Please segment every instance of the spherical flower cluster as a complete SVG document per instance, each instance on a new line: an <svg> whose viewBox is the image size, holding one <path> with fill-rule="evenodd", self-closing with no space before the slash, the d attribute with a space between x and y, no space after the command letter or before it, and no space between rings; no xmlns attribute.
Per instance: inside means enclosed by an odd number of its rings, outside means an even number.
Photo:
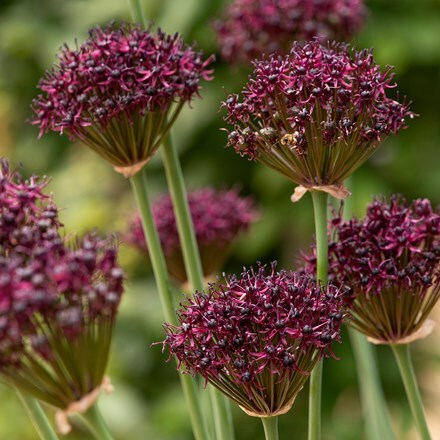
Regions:
<svg viewBox="0 0 440 440"><path fill-rule="evenodd" d="M242 92L242 96L230 95L224 105L228 113L225 120L232 125L227 142L241 155L261 162L280 172L295 183L307 188L320 187L337 187L364 162L368 159L387 136L405 127L405 119L413 116L406 103L401 103L387 96L388 89L395 87L390 67L383 71L374 61L371 51L356 52L347 45L333 43L324 47L316 40L303 46L295 44L290 54L284 57L274 56L264 61L256 61L254 74Z"/></svg>
<svg viewBox="0 0 440 440"><path fill-rule="evenodd" d="M347 299L351 315L350 324L376 342L387 343L403 343L422 336L429 331L430 323L426 324L427 317L440 296L440 214L432 209L430 202L426 199L418 199L409 204L401 197L393 196L388 204L385 200L376 199L368 208L366 218L344 221L337 216L331 223L330 234L337 240L330 243L329 260L330 279L334 282L350 286L352 290ZM315 270L316 262L315 255L305 256L307 263L306 272L310 273Z"/></svg>
<svg viewBox="0 0 440 440"><path fill-rule="evenodd" d="M3 160L0 178L0 355L0 375L10 384L27 393L64 411L69 411L85 399L89 402L91 395L96 395L103 382L116 314L123 290L123 274L117 263L117 248L109 239L101 239L95 234L90 234L69 246L59 230L57 211L50 198L42 192L47 182L34 177L25 182L17 172L10 173L7 162Z"/></svg>
<svg viewBox="0 0 440 440"><path fill-rule="evenodd" d="M0 162L0 255L6 255L12 247L17 252L26 254L41 242L53 239L61 225L58 216L58 211L51 198L43 192L48 183L47 179L43 179L33 176L28 180L24 180L17 171L11 171L7 160L1 157Z"/></svg>
<svg viewBox="0 0 440 440"><path fill-rule="evenodd" d="M342 295L340 290L330 285L326 288L315 285L308 277L284 271L276 272L276 263L267 271L265 266L259 265L257 270L244 270L240 277L230 276L225 284L211 285L207 294L196 293L179 313L179 326L165 325L167 335L163 347L176 357L187 373L198 374L240 405L243 410L252 416L267 417L284 413L289 410L315 364L323 356L332 355L331 342L339 339L339 331L343 315L341 311Z"/></svg>
<svg viewBox="0 0 440 440"><path fill-rule="evenodd" d="M59 241L49 242L43 247L37 247L26 257L12 252L6 257L1 255L0 262L2 276L0 282L0 305L2 325L0 357L0 372L7 376L19 373L21 380L25 380L24 375L28 368L32 371L32 362L27 358L42 355L49 364L59 362L58 344L70 341L72 351L78 350L74 343L106 344L106 339L86 341L85 334L90 331L96 331L97 335L110 331L99 329L113 322L122 292L122 272L116 262L116 248L107 240L103 240L94 235L88 235L72 249ZM72 396L76 393L86 394L100 383L94 377L91 383L81 385L74 382L66 394L59 397L57 407L64 408L71 401L77 400L79 396ZM78 367L74 361L71 366L65 366L70 370ZM37 378L30 376L28 380L36 382ZM47 399L53 399L53 394L48 394ZM92 368L96 359L87 367ZM9 351L15 346L21 349ZM88 371L82 371L81 375L87 375ZM91 328L98 324L97 329Z"/></svg>
<svg viewBox="0 0 440 440"><path fill-rule="evenodd" d="M290 49L293 41L308 41L315 37L324 40L333 40L346 41L361 28L365 15L365 8L362 0L234 0L226 9L223 20L219 20L214 23L221 52L223 57L230 62L247 62L275 52L279 54L286 54Z"/></svg>
<svg viewBox="0 0 440 440"><path fill-rule="evenodd" d="M202 54L194 51L192 47L186 46L177 34L170 36L160 31L144 30L137 25L124 24L118 29L113 23L104 29L96 28L90 31L89 38L74 51L65 44L58 57L60 62L40 80L39 87L43 93L34 100L32 107L35 113L32 123L40 127L40 136L47 131L66 132L72 140L79 139L119 169L136 165L146 161L155 153L162 139L174 121L183 105L197 95L201 78L208 80L212 71L207 68L213 58L202 60Z"/></svg>
<svg viewBox="0 0 440 440"><path fill-rule="evenodd" d="M234 189L228 190L216 190L212 188L202 188L188 193L188 202L202 261L203 271L206 278L215 273L220 269L234 240L241 233L247 230L256 219L258 215L252 199L248 197L240 197L238 191ZM187 279L174 211L170 196L166 195L159 199L153 206L153 214L165 256L169 272L179 283L184 283ZM126 235L126 241L144 251L147 250L140 217L137 215L132 222Z"/></svg>
<svg viewBox="0 0 440 440"><path fill-rule="evenodd" d="M116 263L117 249L107 241L90 234L73 249L58 243L37 248L27 259L13 253L7 257L0 257L1 276L0 287L0 374L8 379L13 385L58 408L65 410L73 403L80 400L101 385L106 365L115 317L122 292L123 273Z"/></svg>

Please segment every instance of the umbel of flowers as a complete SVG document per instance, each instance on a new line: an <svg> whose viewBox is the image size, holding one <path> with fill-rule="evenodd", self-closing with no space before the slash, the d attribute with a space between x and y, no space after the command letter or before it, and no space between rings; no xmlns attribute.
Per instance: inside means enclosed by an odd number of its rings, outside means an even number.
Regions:
<svg viewBox="0 0 440 440"><path fill-rule="evenodd" d="M331 43L323 47L317 39L304 45L295 43L290 53L284 57L274 55L266 60L254 62L255 71L240 95L231 94L223 105L227 110L226 121L230 124L228 144L241 155L261 162L276 170L298 185L294 199L298 199L307 189L321 189L340 199L348 194L342 187L342 182L370 157L387 136L405 127L405 119L413 116L407 105L388 96L390 88L395 87L390 67L383 71L374 61L371 50L356 51L345 44Z"/></svg>
<svg viewBox="0 0 440 440"><path fill-rule="evenodd" d="M41 79L38 86L42 92L33 102L32 107L35 113L32 123L40 127L40 135L49 131L67 133L71 140L78 139L112 164L116 170L127 176L135 174L154 154L185 103L198 94L200 78L209 79L211 71L207 68L213 58L202 60L202 54L185 45L178 35L168 35L159 30L155 33L150 29L144 30L139 26L125 23L118 27L113 23L102 29L97 27L91 31L88 39L74 51L65 45L58 56L58 64Z"/></svg>
<svg viewBox="0 0 440 440"><path fill-rule="evenodd" d="M308 0L235 0L225 9L223 20L217 20L214 24L220 49L223 57L230 62L247 62L257 58L261 58L262 54L268 55L275 52L282 54L288 53L294 41L306 41L316 37L322 40L333 40L346 41L361 28L365 15L365 8L362 0L322 0L318 1Z"/></svg>
<svg viewBox="0 0 440 440"><path fill-rule="evenodd" d="M0 259L0 375L6 382L24 392L59 409L57 420L60 431L64 433L70 429L66 416L71 412L86 412L94 403L101 389L109 387L104 377L116 314L123 289L123 274L116 261L117 249L111 241L101 239L94 234L90 234L68 246L58 231L59 224L56 209L42 192L46 182L34 178L24 182L17 173L9 173L7 162L3 162L0 199L2 213ZM17 208L21 207L15 216L7 216Z"/></svg>
<svg viewBox="0 0 440 440"><path fill-rule="evenodd" d="M33 176L27 181L23 180L17 171L11 171L7 160L1 157L0 162L0 253L6 257L13 248L15 253L27 254L32 252L37 243L56 238L58 228L61 226L58 216L58 211L50 196L44 193L44 188L49 184L47 180Z"/></svg>
<svg viewBox="0 0 440 440"><path fill-rule="evenodd" d="M258 215L252 199L248 197L240 197L237 190L218 190L211 188L204 188L188 193L188 202L200 253L205 280L219 271L226 258L232 243L239 234L247 230L256 219ZM187 277L176 222L171 199L169 195L165 195L156 201L153 207L153 215L170 274L180 283L186 283ZM139 248L143 251L147 251L144 234L140 217L136 216L125 236L127 242Z"/></svg>
<svg viewBox="0 0 440 440"><path fill-rule="evenodd" d="M432 209L430 202L426 199L418 199L409 204L402 197L392 196L389 202L383 199L377 199L368 206L365 218L344 221L338 216L331 221L329 233L334 240L330 243L329 258L329 277L333 282L351 286L351 295L346 297L350 315L349 324L369 337L372 342L390 344L407 343L424 336L432 330L433 321L427 321L428 315L440 297L440 215ZM313 273L316 262L315 256L306 256L307 266L306 271Z"/></svg>
<svg viewBox="0 0 440 440"><path fill-rule="evenodd" d="M167 336L163 344L170 354L176 356L185 373L198 374L233 400L249 415L265 418L279 415L288 412L314 366L322 356L332 355L331 345L334 340L339 340L339 331L343 315L341 311L342 301L341 291L331 285L325 288L315 284L309 277L282 270L276 272L276 264L272 263L269 269L261 265L257 269L244 270L240 277L230 276L224 284L211 284L207 294L197 293L179 311L179 326L166 325Z"/></svg>

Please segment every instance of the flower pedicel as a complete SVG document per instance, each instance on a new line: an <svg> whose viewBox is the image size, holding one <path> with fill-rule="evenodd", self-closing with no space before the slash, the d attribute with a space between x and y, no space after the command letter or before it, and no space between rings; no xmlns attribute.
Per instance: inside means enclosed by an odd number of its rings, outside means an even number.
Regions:
<svg viewBox="0 0 440 440"><path fill-rule="evenodd" d="M405 119L414 117L407 105L388 97L388 89L395 87L390 67L383 71L374 61L371 51L365 50L358 52L344 44L330 43L325 48L316 40L302 46L296 42L290 53L284 57L273 55L267 60L254 62L255 72L240 95L230 95L224 105L228 113L225 119L233 127L229 130L228 145L241 155L261 162L276 170L298 185L293 196L295 202L308 190L314 189L329 192L333 197L343 198L349 194L342 182L370 157L387 136L405 127Z"/></svg>
<svg viewBox="0 0 440 440"><path fill-rule="evenodd" d="M65 44L58 57L60 62L40 80L39 87L42 92L33 102L34 117L32 123L40 127L40 137L44 132L53 131L68 134L71 140L78 139L113 165L117 171L129 177L139 171L153 156L185 103L190 101L198 93L200 78L208 80L212 71L207 68L213 57L204 60L191 46L186 46L177 34L171 36L160 31L143 30L140 26L124 24L118 28L112 24L103 29L97 27L91 31L88 39L77 50L72 50Z"/></svg>

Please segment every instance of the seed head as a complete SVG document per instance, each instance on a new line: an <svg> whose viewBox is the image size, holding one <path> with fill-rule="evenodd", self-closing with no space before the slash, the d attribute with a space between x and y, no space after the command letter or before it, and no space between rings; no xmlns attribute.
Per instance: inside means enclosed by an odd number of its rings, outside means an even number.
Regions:
<svg viewBox="0 0 440 440"><path fill-rule="evenodd" d="M282 270L276 273L276 262L268 269L260 264L257 269L244 270L240 277L234 275L227 278L225 284L211 285L207 294L196 293L178 313L180 326L165 325L167 336L162 346L176 357L187 373L200 375L237 403L250 415L264 417L281 414L289 410L316 362L323 356L332 355L331 344L333 340L339 340L339 332L342 316L341 310L342 298L341 292L333 286L323 287L315 285L309 278Z"/></svg>

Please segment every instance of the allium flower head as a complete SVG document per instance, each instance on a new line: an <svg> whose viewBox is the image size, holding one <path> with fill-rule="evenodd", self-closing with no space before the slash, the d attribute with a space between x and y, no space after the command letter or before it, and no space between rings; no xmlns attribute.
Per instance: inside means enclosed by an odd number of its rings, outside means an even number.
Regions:
<svg viewBox="0 0 440 440"><path fill-rule="evenodd" d="M58 211L51 197L43 192L48 183L48 179L41 179L35 176L25 181L17 171L11 171L8 161L4 158L0 158L0 255L6 255L13 247L16 252L25 254L46 240L52 240L57 233L57 229L61 226L58 216Z"/></svg>
<svg viewBox="0 0 440 440"><path fill-rule="evenodd" d="M96 28L91 31L88 39L73 51L65 44L58 57L60 62L40 80L39 87L42 92L33 102L34 117L32 123L40 127L40 136L47 131L66 132L72 140L79 139L127 175L132 174L151 158L185 102L189 102L198 93L201 78L208 80L212 71L207 68L213 57L202 60L202 54L185 45L178 35L167 35L161 31L143 30L140 26L125 24L118 28L113 23L104 29Z"/></svg>
<svg viewBox="0 0 440 440"><path fill-rule="evenodd" d="M214 23L221 52L223 57L230 62L247 62L275 52L282 54L288 53L294 40L307 41L317 37L323 40L333 40L346 41L361 28L365 15L365 8L362 0L234 0L226 9L223 20L219 20Z"/></svg>
<svg viewBox="0 0 440 440"><path fill-rule="evenodd" d="M7 161L2 159L0 175L0 375L9 383L27 393L66 412L83 409L95 398L102 386L115 318L123 287L122 271L117 264L117 247L109 240L104 240L91 233L69 247L59 233L58 209L43 191L48 181L34 177L25 182L17 172L10 172ZM63 423L62 428L66 430L67 424Z"/></svg>
<svg viewBox="0 0 440 440"><path fill-rule="evenodd" d="M229 250L232 243L240 233L246 231L256 219L258 215L252 199L247 197L240 197L238 191L234 189L228 190L216 190L212 188L205 188L188 193L188 201L202 260L203 271L206 278L218 272L227 256ZM166 195L159 199L153 206L153 214L166 260L168 269L174 278L180 283L184 283L187 279L180 243L176 221L170 196ZM146 251L145 239L140 218L137 214L126 235L127 242Z"/></svg>
<svg viewBox="0 0 440 440"><path fill-rule="evenodd" d="M254 75L242 91L242 95L230 95L224 105L228 113L225 120L232 126L229 132L228 143L241 155L268 165L303 187L299 191L316 187L337 193L344 180L369 158L387 136L405 127L405 119L414 117L406 104L388 97L388 89L395 87L390 67L383 72L374 61L371 51L365 50L358 52L346 45L334 43L324 47L316 40L303 46L297 43L286 57L273 56L268 60L256 61Z"/></svg>
<svg viewBox="0 0 440 440"><path fill-rule="evenodd" d="M117 250L114 245L93 235L88 235L72 249L64 245L46 243L44 247L37 247L26 258L12 252L8 257L0 256L0 374L16 387L57 408L66 412L101 387L104 377L115 318L123 287L123 274L116 261Z"/></svg>
<svg viewBox="0 0 440 440"><path fill-rule="evenodd" d="M425 332L429 332L431 324L426 324L427 317L440 296L440 214L432 209L430 202L426 199L418 199L409 204L402 197L393 196L388 204L385 200L377 199L368 207L366 218L344 221L337 216L330 225L330 233L335 241L331 242L329 254L330 278L333 282L350 286L352 290L347 299L351 316L348 323L377 342L384 343L403 343L423 336ZM306 256L306 272L313 272L316 264L315 255Z"/></svg>
<svg viewBox="0 0 440 440"><path fill-rule="evenodd" d="M253 416L264 417L279 415L289 410L315 364L323 356L332 355L331 344L333 340L339 340L339 331L342 318L341 307L341 291L330 285L326 288L315 285L308 277L284 271L276 272L276 263L268 270L260 264L257 270L244 270L240 277L230 276L225 284L211 285L207 294L196 293L179 312L180 326L165 325L167 336L163 344L184 368L186 373L199 374L238 404L247 413Z"/></svg>

